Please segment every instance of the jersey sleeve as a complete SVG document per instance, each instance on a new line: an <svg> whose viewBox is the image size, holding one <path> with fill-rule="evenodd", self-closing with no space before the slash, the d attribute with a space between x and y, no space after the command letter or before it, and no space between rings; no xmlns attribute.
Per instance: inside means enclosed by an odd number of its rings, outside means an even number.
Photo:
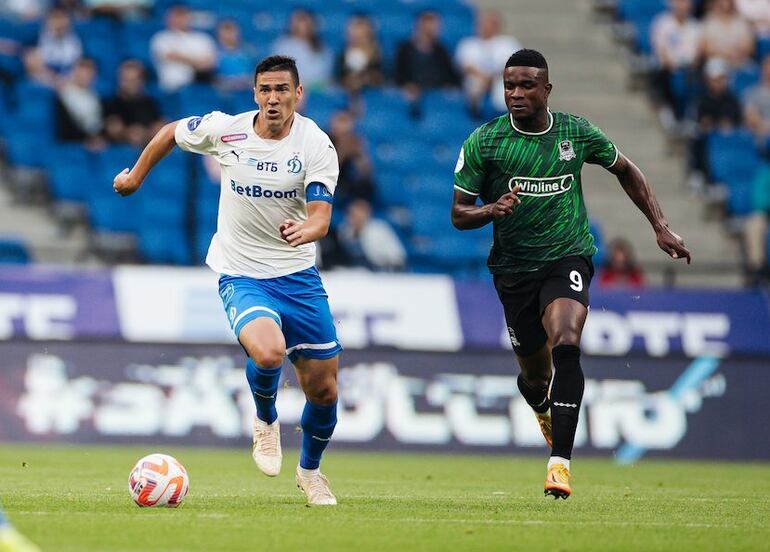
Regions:
<svg viewBox="0 0 770 552"><path fill-rule="evenodd" d="M591 124L588 131L587 144L587 151L586 162L592 164L596 164L608 169L612 167L618 159L619 151L614 143L604 134L602 130Z"/></svg>
<svg viewBox="0 0 770 552"><path fill-rule="evenodd" d="M182 149L190 152L202 154L216 154L218 142L224 126L229 122L230 116L218 111L214 111L203 116L194 116L181 119L177 124L175 131L175 139L178 146Z"/></svg>
<svg viewBox="0 0 770 552"><path fill-rule="evenodd" d="M308 157L304 183L305 188L312 183L316 182L324 185L330 194L334 194L339 174L339 164L336 150L327 135L320 130L316 143L316 147L311 149L311 153Z"/></svg>
<svg viewBox="0 0 770 552"><path fill-rule="evenodd" d="M460 151L454 173L454 185L455 189L468 194L478 196L481 191L481 185L485 177L485 173L483 161L481 155L478 131L476 131L464 142Z"/></svg>

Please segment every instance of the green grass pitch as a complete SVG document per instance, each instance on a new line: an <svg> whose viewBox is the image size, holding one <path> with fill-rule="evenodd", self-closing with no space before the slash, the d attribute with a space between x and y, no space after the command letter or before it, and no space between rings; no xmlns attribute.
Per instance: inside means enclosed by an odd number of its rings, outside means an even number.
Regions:
<svg viewBox="0 0 770 552"><path fill-rule="evenodd" d="M770 550L770 465L730 463L644 461L634 467L620 467L608 460L578 459L573 463L573 495L567 502L542 497L545 459L526 457L362 453L330 449L323 465L340 503L336 508L307 508L292 479L297 451L286 451L283 474L271 480L260 474L252 463L248 450L140 447L21 446L4 444L0 449L0 497L10 518L46 551L227 551L337 551L524 550L528 551L669 550ZM184 505L178 509L140 509L133 504L127 490L127 476L135 460L152 451L174 454L188 468L192 487Z"/></svg>

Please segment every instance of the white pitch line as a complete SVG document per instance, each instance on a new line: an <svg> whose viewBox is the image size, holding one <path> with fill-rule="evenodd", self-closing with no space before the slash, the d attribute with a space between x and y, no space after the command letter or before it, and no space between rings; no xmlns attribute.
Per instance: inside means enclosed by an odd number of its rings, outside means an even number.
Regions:
<svg viewBox="0 0 770 552"><path fill-rule="evenodd" d="M628 521L574 520L523 520L503 519L499 520L456 518L380 518L360 517L355 520L359 522L429 524L446 524L518 526L564 525L568 526L631 527L635 526L646 527L716 529L770 529L767 525L742 524L678 523L647 521L632 522ZM94 517L129 517L135 519L147 520L168 521L168 517L158 517L144 516L138 519L137 514L100 512L77 512L15 511L15 515L24 515L39 516L76 515ZM225 513L193 513L191 517L222 519L243 517ZM274 520L296 521L302 519L298 516L272 516ZM347 521L347 517L339 521Z"/></svg>

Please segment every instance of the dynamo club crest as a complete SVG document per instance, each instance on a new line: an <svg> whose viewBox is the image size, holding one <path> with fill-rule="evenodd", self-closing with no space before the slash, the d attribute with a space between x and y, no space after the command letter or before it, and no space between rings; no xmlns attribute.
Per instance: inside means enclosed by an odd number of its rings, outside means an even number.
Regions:
<svg viewBox="0 0 770 552"><path fill-rule="evenodd" d="M297 174L301 172L303 166L301 162L297 153L295 153L293 157L288 160L287 164L288 168L288 172L292 174Z"/></svg>
<svg viewBox="0 0 770 552"><path fill-rule="evenodd" d="M576 158L576 157L571 140L565 140L559 143L559 161L569 161Z"/></svg>

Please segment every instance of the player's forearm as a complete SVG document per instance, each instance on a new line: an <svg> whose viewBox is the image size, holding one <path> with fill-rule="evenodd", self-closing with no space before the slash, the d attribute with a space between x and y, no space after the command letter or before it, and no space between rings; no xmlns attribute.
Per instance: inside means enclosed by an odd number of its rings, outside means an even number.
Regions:
<svg viewBox="0 0 770 552"><path fill-rule="evenodd" d="M644 175L640 169L630 161L626 159L626 165L623 171L616 174L618 180L626 193L636 206L647 218L656 232L667 226L662 210Z"/></svg>
<svg viewBox="0 0 770 552"><path fill-rule="evenodd" d="M482 227L492 222L493 218L491 208L491 204L479 206L473 205L465 205L457 204L453 206L451 214L451 220L454 227L460 230L469 230Z"/></svg>
<svg viewBox="0 0 770 552"><path fill-rule="evenodd" d="M305 237L307 242L317 241L325 237L328 233L330 221L321 216L310 216L303 225L306 232Z"/></svg>
<svg viewBox="0 0 770 552"><path fill-rule="evenodd" d="M140 184L143 182L149 172L167 155L171 152L176 145L175 136L176 120L163 126L143 150L139 158L129 173L130 177Z"/></svg>

